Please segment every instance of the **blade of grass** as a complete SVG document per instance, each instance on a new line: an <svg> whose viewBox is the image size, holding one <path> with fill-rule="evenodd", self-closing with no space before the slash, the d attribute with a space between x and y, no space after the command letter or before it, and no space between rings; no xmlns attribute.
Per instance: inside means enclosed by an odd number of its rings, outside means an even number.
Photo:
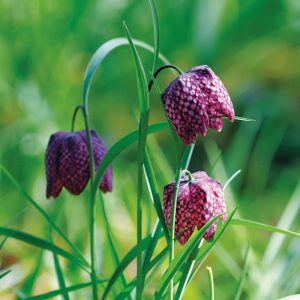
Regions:
<svg viewBox="0 0 300 300"><path fill-rule="evenodd" d="M189 256L189 257L185 265L184 266L178 288L176 293L175 300L181 300L182 298L190 276L193 269L194 265L196 261L196 257L201 246L203 241L203 239L202 238L199 242L199 243L198 247L195 247ZM174 283L176 282L174 279Z"/></svg>
<svg viewBox="0 0 300 300"><path fill-rule="evenodd" d="M248 268L248 262L249 246L248 246L246 250L245 256L244 259L243 267L241 275L237 286L234 298L234 300L239 300L241 296L242 291L246 276Z"/></svg>
<svg viewBox="0 0 300 300"><path fill-rule="evenodd" d="M171 242L170 241L170 238L168 229L164 216L161 203L160 196L158 189L157 184L152 166L149 155L147 150L146 148L145 157L145 161L144 165L145 177L148 184L150 196L153 201L154 207L155 209L161 225L163 229L164 233L167 243Z"/></svg>
<svg viewBox="0 0 300 300"><path fill-rule="evenodd" d="M280 233L287 236L294 238L300 238L300 233L284 229L274 226L269 225L262 223L249 220L245 219L233 219L231 223L233 225L246 226L244 227L255 229L263 230L267 231Z"/></svg>
<svg viewBox="0 0 300 300"><path fill-rule="evenodd" d="M8 238L8 236L6 236L2 241L0 245L0 250L1 250Z"/></svg>
<svg viewBox="0 0 300 300"><path fill-rule="evenodd" d="M130 145L137 141L138 140L139 134L138 130L137 130L125 136L115 143L108 151L101 162L101 163L99 167L95 176L95 180L94 184L98 187L99 184L107 169L114 159L125 149ZM154 133L168 128L169 126L167 122L161 122L163 123L159 123L148 126L148 134L152 134Z"/></svg>
<svg viewBox="0 0 300 300"><path fill-rule="evenodd" d="M214 300L214 282L212 269L209 267L207 267L208 274L209 286L209 298L210 300Z"/></svg>
<svg viewBox="0 0 300 300"><path fill-rule="evenodd" d="M107 297L110 290L120 275L132 261L136 258L137 254L137 245L135 245L124 257L120 262L119 266L118 267L114 272L110 279L108 284L105 290L104 291L102 298L103 300ZM148 236L142 240L142 249L144 250L148 248L151 238L151 236Z"/></svg>
<svg viewBox="0 0 300 300"><path fill-rule="evenodd" d="M61 256L69 260L80 267L86 271L85 264L78 258L72 254L55 245L52 243L24 232L16 230L3 227L0 227L0 235L4 235L18 240L39 248L42 249L48 250Z"/></svg>
<svg viewBox="0 0 300 300"><path fill-rule="evenodd" d="M110 250L112 254L114 262L115 268L116 268L119 266L120 262L120 260L113 241L112 232L108 219L106 211L103 196L101 192L100 195L100 205L102 213L102 215L104 219L106 234L108 239ZM127 283L124 275L122 271L121 276L121 280L124 288L127 284Z"/></svg>
<svg viewBox="0 0 300 300"><path fill-rule="evenodd" d="M233 217L237 210L237 208L235 208L229 215L224 223L222 223L220 227L219 225L218 228L216 232L212 241L206 243L200 248L196 257L196 262L197 266L196 266L188 280L188 283L191 282L194 277L202 264L206 258L212 250L216 244L217 242L223 234L226 229L232 220Z"/></svg>
<svg viewBox="0 0 300 300"><path fill-rule="evenodd" d="M20 192L31 205L46 219L51 226L64 240L78 258L82 261L83 261L85 266L89 268L89 264L83 256L74 245L63 232L53 221L50 217L43 209L26 191L16 180L11 174L4 166L0 164L0 167L3 172L11 182Z"/></svg>
<svg viewBox="0 0 300 300"><path fill-rule="evenodd" d="M149 0L149 4L151 9L152 19L153 24L154 42L154 51L153 60L152 73L156 72L155 71L158 59L159 51L159 24L157 12L154 0Z"/></svg>
<svg viewBox="0 0 300 300"><path fill-rule="evenodd" d="M0 280L10 273L12 270L8 270L0 274Z"/></svg>
<svg viewBox="0 0 300 300"><path fill-rule="evenodd" d="M26 297L32 293L32 290L35 282L38 277L39 274L42 266L43 254L44 253L43 250L42 250L39 255L34 269L29 276L25 281L20 289L20 291L21 295L25 295ZM20 299L24 299L24 297L19 297L19 296L15 299L19 300Z"/></svg>
<svg viewBox="0 0 300 300"><path fill-rule="evenodd" d="M86 103L88 98L90 88L92 81L97 69L102 62L108 54L118 47L128 45L129 43L128 39L124 38L116 38L108 41L100 46L94 54L90 60L85 71L84 78L83 91L83 95L84 103ZM154 52L153 47L139 40L133 39L133 43L137 46L142 48L150 52ZM170 64L166 57L159 53L158 57L166 64Z"/></svg>
<svg viewBox="0 0 300 300"><path fill-rule="evenodd" d="M57 290L56 290L38 295L27 298L25 299L30 300L41 300L55 297L60 295L63 294L64 290L59 289ZM66 288L67 293L68 292L71 292L79 290L84 288L89 287L92 285L92 282L86 282L88 283L83 283L70 286ZM102 283L109 281L107 280L97 280L97 284L104 284Z"/></svg>
<svg viewBox="0 0 300 300"><path fill-rule="evenodd" d="M145 150L147 137L147 131L149 119L150 102L149 98L147 78L144 68L129 31L124 21L123 25L131 50L135 63L136 75L138 90L140 110L139 129L138 150L137 183L138 187L137 200L137 280L136 299L142 299L143 284L142 265L143 261L142 252L142 247L141 245L143 232L142 229L142 202L143 180L143 167L145 154Z"/></svg>
<svg viewBox="0 0 300 300"><path fill-rule="evenodd" d="M189 256L195 247L198 247L198 244L203 235L213 222L217 220L223 214L219 215L218 215L213 218L200 229L197 233L194 238L191 238L183 248L174 258L170 264L167 270L163 276L159 284L155 293L155 298L157 299L161 299L162 295L174 276L176 272L177 272L184 262L187 256Z"/></svg>

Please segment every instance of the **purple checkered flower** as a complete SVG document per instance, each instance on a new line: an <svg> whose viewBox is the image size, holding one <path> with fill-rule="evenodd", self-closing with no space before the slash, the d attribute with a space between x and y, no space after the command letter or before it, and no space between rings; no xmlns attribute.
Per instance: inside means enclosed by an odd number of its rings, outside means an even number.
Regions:
<svg viewBox="0 0 300 300"><path fill-rule="evenodd" d="M178 192L175 222L175 236L178 236L179 242L183 245L188 241L196 226L199 229L203 227L208 221L219 214L226 212L226 208L223 189L219 182L210 178L203 170L192 174L193 178L191 181L187 176L182 176L179 186ZM174 192L174 182L165 186L163 196L163 209L166 222L170 229L172 209L172 204ZM217 221L215 221L204 234L204 239L208 240L212 239L217 227ZM226 213L220 217L223 222L227 217Z"/></svg>
<svg viewBox="0 0 300 300"><path fill-rule="evenodd" d="M80 131L78 132L58 132L52 135L51 136L47 148L45 161L46 167L46 174L47 184L46 197L48 198L52 197L56 199L64 186L71 194L78 195L83 191L89 180L90 176L89 162L88 149L86 141L86 131ZM94 157L95 170L99 167L100 163L107 151L106 147L95 131L90 130ZM99 186L99 187L103 192L112 191L112 167L110 166L107 170Z"/></svg>
<svg viewBox="0 0 300 300"><path fill-rule="evenodd" d="M207 65L195 67L183 74L177 77L167 88L162 95L162 98L166 113L168 117L175 129L178 135L185 144L195 143L197 134L205 137L208 127L217 131L221 131L223 123L222 117L227 117L232 122L235 116L232 102L228 93L223 83Z"/></svg>

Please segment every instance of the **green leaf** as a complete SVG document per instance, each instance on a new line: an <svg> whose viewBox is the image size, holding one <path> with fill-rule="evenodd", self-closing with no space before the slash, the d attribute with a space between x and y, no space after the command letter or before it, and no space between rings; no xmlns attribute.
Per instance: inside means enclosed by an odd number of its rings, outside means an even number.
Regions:
<svg viewBox="0 0 300 300"><path fill-rule="evenodd" d="M154 42L154 55L153 60L152 73L156 72L155 71L158 59L159 51L159 24L157 12L154 0L149 0L149 5L150 5L153 23Z"/></svg>
<svg viewBox="0 0 300 300"><path fill-rule="evenodd" d="M82 255L68 238L62 231L54 222L51 218L44 210L27 192L17 181L11 174L4 166L0 164L0 167L3 172L12 183L19 191L32 206L46 219L49 224L65 241L68 245L73 251L76 256L81 260L84 261L84 265L89 268L89 264Z"/></svg>
<svg viewBox="0 0 300 300"><path fill-rule="evenodd" d="M125 136L115 143L108 151L101 162L99 167L95 176L95 187L98 187L101 180L105 173L105 172L114 159L124 150L130 145L137 141L138 140L139 132L138 130L137 130ZM168 123L166 122L161 122L163 123L159 123L148 126L148 135L168 128Z"/></svg>
<svg viewBox="0 0 300 300"><path fill-rule="evenodd" d="M116 269L111 277L107 286L105 290L104 291L102 298L103 300L107 297L110 290L120 275L132 261L136 258L137 252L137 245L135 245L124 257L121 261L118 268ZM151 236L150 235L148 236L142 240L142 248L143 250L147 249L151 240Z"/></svg>
<svg viewBox="0 0 300 300"><path fill-rule="evenodd" d="M231 223L233 225L239 225L244 226L248 228L263 230L280 233L294 238L300 238L300 234L299 233L288 230L283 229L273 226L262 223L257 222L245 219L233 219Z"/></svg>
<svg viewBox="0 0 300 300"><path fill-rule="evenodd" d="M124 46L129 44L128 39L124 38L116 38L108 41L100 46L94 54L90 60L85 71L83 87L83 94L84 104L87 104L87 101L91 84L97 69L101 63L109 53L120 46ZM154 52L153 47L139 40L133 39L133 43L137 46L142 48L150 52ZM159 54L159 58L166 64L171 63L161 54Z"/></svg>
<svg viewBox="0 0 300 300"><path fill-rule="evenodd" d="M214 286L213 273L211 268L209 267L207 267L208 274L209 286L209 298L210 300L214 300Z"/></svg>
<svg viewBox="0 0 300 300"><path fill-rule="evenodd" d="M235 295L233 299L235 300L239 300L241 296L242 290L245 280L248 269L248 262L249 246L248 246L246 250L245 256L244 259L242 274L241 274L236 290Z"/></svg>
<svg viewBox="0 0 300 300"><path fill-rule="evenodd" d="M163 276L157 288L157 290L155 294L155 298L157 299L161 299L162 295L172 279L184 262L187 256L189 256L195 247L197 247L200 240L204 234L214 221L215 221L221 216L219 215L218 215L213 218L207 223L196 233L195 237L190 239L180 252L176 255L170 264L166 272Z"/></svg>
<svg viewBox="0 0 300 300"><path fill-rule="evenodd" d="M8 270L0 274L0 280L10 273L12 270Z"/></svg>
<svg viewBox="0 0 300 300"><path fill-rule="evenodd" d="M3 227L0 227L0 235L4 235L18 240L29 244L38 248L48 250L61 256L71 261L72 262L85 270L85 265L83 261L78 259L77 257L73 255L59 247L45 240L41 239L29 234L16 230Z"/></svg>
<svg viewBox="0 0 300 300"><path fill-rule="evenodd" d="M86 282L88 283L84 283L73 285L68 287L64 290L60 289L45 293L27 298L25 299L28 300L41 300L55 297L64 293L64 291L71 292L82 289L88 287L92 285L92 282ZM97 280L97 284L104 284L102 283L109 281L107 280Z"/></svg>

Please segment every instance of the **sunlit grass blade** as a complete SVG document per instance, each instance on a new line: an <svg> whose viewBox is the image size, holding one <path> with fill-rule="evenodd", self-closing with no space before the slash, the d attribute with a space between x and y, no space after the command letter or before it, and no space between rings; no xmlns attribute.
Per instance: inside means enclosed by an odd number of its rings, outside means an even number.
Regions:
<svg viewBox="0 0 300 300"><path fill-rule="evenodd" d="M8 270L0 274L0 280L10 273L12 270Z"/></svg>
<svg viewBox="0 0 300 300"><path fill-rule="evenodd" d="M106 56L110 53L115 49L121 46L129 45L128 39L124 38L116 38L108 41L100 46L94 54L90 60L85 71L84 77L83 90L83 95L84 103L87 103L88 96L90 88L92 81L97 69ZM153 53L154 51L153 47L144 42L139 40L133 39L133 43L137 46L142 48L148 51ZM166 64L171 63L161 53L157 56Z"/></svg>
<svg viewBox="0 0 300 300"><path fill-rule="evenodd" d="M85 266L89 266L88 262L86 260L83 256L69 239L63 232L55 223L51 218L39 204L30 196L27 192L17 181L11 174L4 166L0 164L0 168L7 177L12 183L19 191L30 204L46 219L49 224L64 240L74 253L80 260L84 261Z"/></svg>
<svg viewBox="0 0 300 300"><path fill-rule="evenodd" d="M3 227L0 227L0 235L4 235L26 243L39 248L41 249L48 250L61 256L67 259L85 270L86 266L84 262L75 256L59 247L47 241L24 232L16 230Z"/></svg>
<svg viewBox="0 0 300 300"><path fill-rule="evenodd" d="M279 228L275 226L268 225L266 224L253 221L245 219L233 219L231 223L233 225L239 225L254 229L263 230L267 231L280 233L288 236L294 238L300 238L300 233L299 233L292 231Z"/></svg>
<svg viewBox="0 0 300 300"><path fill-rule="evenodd" d="M158 286L155 294L155 298L160 300L165 290L176 273L193 250L196 247L198 247L198 244L203 235L213 222L217 220L221 216L219 215L218 215L213 218L200 229L195 236L196 237L191 238L183 248L174 258L170 264L166 272L163 276Z"/></svg>
<svg viewBox="0 0 300 300"><path fill-rule="evenodd" d="M209 267L207 267L208 274L209 288L209 298L210 300L214 300L215 296L214 298L214 282L212 269Z"/></svg>
<svg viewBox="0 0 300 300"><path fill-rule="evenodd" d="M241 173L241 170L236 171L228 180L227 180L223 186L223 190L225 190L230 183L235 179L235 177Z"/></svg>
<svg viewBox="0 0 300 300"><path fill-rule="evenodd" d="M64 292L64 290L58 289L59 290L54 290L49 292L34 296L26 298L28 300L40 300L52 298L63 294ZM92 284L92 282L86 282L88 283L83 283L74 285L67 287L66 287L65 291L70 292L71 292L86 288L86 287L90 287ZM97 284L102 284L108 281L107 279L103 280L97 280Z"/></svg>
<svg viewBox="0 0 300 300"><path fill-rule="evenodd" d="M152 74L155 71L158 59L159 51L159 24L157 12L154 0L149 0L151 11L153 23L154 42L154 52L153 59Z"/></svg>
<svg viewBox="0 0 300 300"><path fill-rule="evenodd" d="M234 298L234 300L239 300L241 297L242 291L246 276L248 269L248 262L249 246L248 246L246 250L246 251L244 259L243 267L241 275L237 286Z"/></svg>
<svg viewBox="0 0 300 300"><path fill-rule="evenodd" d="M116 281L129 264L136 258L137 254L137 245L135 245L124 257L120 262L120 263L118 267L114 272L110 279L108 284L103 294L102 299L105 299L108 295L109 292ZM142 240L142 249L144 250L148 248L149 243L151 239L151 235Z"/></svg>

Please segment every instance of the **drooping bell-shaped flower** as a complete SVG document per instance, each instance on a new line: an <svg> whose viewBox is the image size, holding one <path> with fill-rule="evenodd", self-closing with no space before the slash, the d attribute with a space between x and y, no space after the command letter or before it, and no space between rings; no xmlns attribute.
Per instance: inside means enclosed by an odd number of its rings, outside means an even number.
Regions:
<svg viewBox="0 0 300 300"><path fill-rule="evenodd" d="M219 214L226 212L226 208L223 189L219 182L211 178L204 171L200 171L192 174L193 178L191 181L187 176L182 176L179 186L175 219L175 234L182 245L188 241L196 226L199 229L203 227L208 221ZM172 204L174 193L174 182L169 184L164 188L163 199L163 209L166 222L170 229L172 209ZM204 239L209 240L213 237L217 227L217 221L215 221L204 234ZM225 214L220 217L222 221L226 221L227 215Z"/></svg>
<svg viewBox="0 0 300 300"><path fill-rule="evenodd" d="M226 117L233 122L235 115L233 105L229 95L224 85L217 75L207 66L204 65L195 67L183 74L177 77L166 89L162 95L162 99L167 116L175 128L178 135L185 144L195 143L197 134L205 137L208 127L217 131L221 131L223 123L222 117Z"/></svg>
<svg viewBox="0 0 300 300"><path fill-rule="evenodd" d="M45 158L47 186L46 195L47 198L54 197L52 198L57 198L64 186L71 194L78 195L83 191L89 180L90 176L90 172L88 151L86 135L86 131L81 131L77 132L57 132L51 136L48 145ZM107 151L106 147L95 131L90 130L94 159L95 170L99 167L100 163ZM107 170L99 186L103 192L112 191L112 167L110 166Z"/></svg>

